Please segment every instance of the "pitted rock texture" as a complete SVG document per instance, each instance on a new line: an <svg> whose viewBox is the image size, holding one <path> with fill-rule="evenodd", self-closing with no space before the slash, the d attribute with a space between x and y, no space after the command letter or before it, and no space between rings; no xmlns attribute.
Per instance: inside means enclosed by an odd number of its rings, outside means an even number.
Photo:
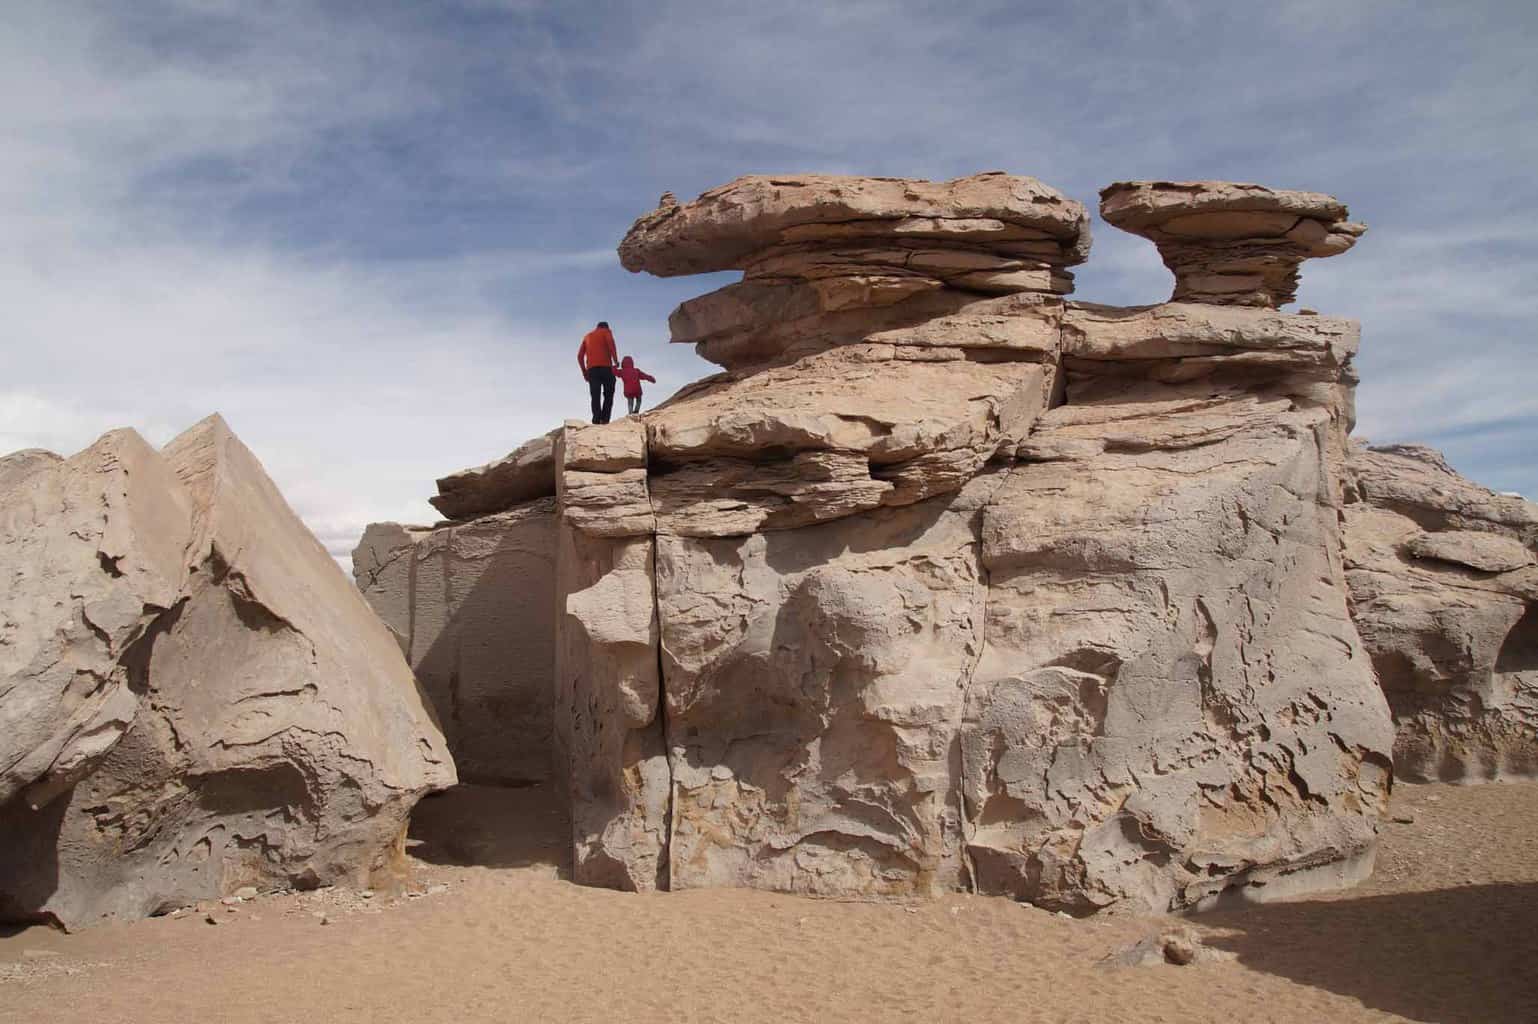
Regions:
<svg viewBox="0 0 1538 1024"><path fill-rule="evenodd" d="M32 460L27 473L6 466L0 555L7 578L24 584L6 591L0 717L15 724L0 735L9 799L0 804L0 914L22 918L47 917L71 927L108 917L138 917L243 888L359 881L394 864L411 808L423 793L454 782L453 764L396 643L221 419L212 416L156 452L130 431L113 432L71 460Z"/></svg>
<svg viewBox="0 0 1538 1024"><path fill-rule="evenodd" d="M1243 305L1184 302L1127 309L1064 301L1059 278L1088 245L1080 208L1029 179L988 176L938 184L882 179L747 179L642 217L620 247L626 266L664 274L742 268L745 280L678 307L672 333L727 368L645 414L609 426L566 425L555 442L560 613L555 728L572 799L576 880L633 889L738 885L841 896L907 896L970 888L1082 912L1123 902L1160 910L1206 906L1226 894L1261 899L1350 882L1371 868L1376 821L1392 786L1390 713L1349 612L1339 526L1359 330L1352 321ZM1047 274L984 285L974 274L1010 273L987 260L1025 258L1027 242ZM1517 554L1450 539L1443 552L1494 564ZM1292 218L1344 217L1306 202Z"/></svg>
<svg viewBox="0 0 1538 1024"><path fill-rule="evenodd" d="M1346 561L1353 613L1397 722L1395 765L1400 776L1417 781L1477 781L1538 776L1538 519L1538 506L1516 497L1497 495L1457 475L1434 450L1417 446L1355 446L1351 446L1345 511Z"/></svg>
<svg viewBox="0 0 1538 1024"><path fill-rule="evenodd" d="M553 496L515 506L510 510L435 529L386 523L370 525L353 555L354 577L361 593L393 633L434 708L462 781L512 785L548 779L552 755L550 721L554 688L556 507Z"/></svg>
<svg viewBox="0 0 1538 1024"><path fill-rule="evenodd" d="M1172 301L1278 307L1295 299L1299 263L1308 258L1332 256L1347 251L1365 231L1364 225L1347 221L1348 209L1333 197L1319 193L1277 190L1254 184L1211 181L1186 182L1129 181L1112 184L1101 191L1100 213L1108 223L1154 241L1165 263L1177 278Z"/></svg>

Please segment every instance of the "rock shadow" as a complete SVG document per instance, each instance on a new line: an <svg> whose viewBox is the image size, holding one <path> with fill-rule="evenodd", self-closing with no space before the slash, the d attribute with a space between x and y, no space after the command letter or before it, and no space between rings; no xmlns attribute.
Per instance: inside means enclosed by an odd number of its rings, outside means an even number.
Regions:
<svg viewBox="0 0 1538 1024"><path fill-rule="evenodd" d="M1538 929L1538 883L1512 883L1342 899L1274 903L1215 910L1194 920L1205 926L1233 930L1228 936L1208 935L1206 944L1233 952L1248 967L1360 1000L1365 1006L1416 1020L1458 1024L1527 1024L1538 1019L1538 959L1533 958L1531 938Z"/></svg>
<svg viewBox="0 0 1538 1024"><path fill-rule="evenodd" d="M463 784L421 800L413 813L408 834L408 853L421 860L439 865L499 868L547 868L566 881L571 879L571 831L567 801L558 784L544 784L516 787Z"/></svg>

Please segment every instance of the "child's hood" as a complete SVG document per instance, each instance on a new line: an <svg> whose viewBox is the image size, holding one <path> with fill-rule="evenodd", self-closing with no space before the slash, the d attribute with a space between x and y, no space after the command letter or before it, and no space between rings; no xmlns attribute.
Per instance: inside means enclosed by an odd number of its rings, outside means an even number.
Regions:
<svg viewBox="0 0 1538 1024"><path fill-rule="evenodd" d="M628 369L633 367L633 358L629 356L625 356L622 360L621 367Z"/></svg>

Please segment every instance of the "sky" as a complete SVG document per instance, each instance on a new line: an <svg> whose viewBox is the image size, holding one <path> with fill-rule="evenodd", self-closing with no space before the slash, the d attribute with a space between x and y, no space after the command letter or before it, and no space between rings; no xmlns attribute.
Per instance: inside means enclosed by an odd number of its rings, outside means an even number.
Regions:
<svg viewBox="0 0 1538 1024"><path fill-rule="evenodd" d="M1538 60L1538 3L1335 0L1228 2L656 2L161 0L0 0L0 452L39 446L69 455L112 427L133 426L158 445L212 411L222 412L333 555L344 559L368 521L433 522L434 478L494 459L587 407L575 344L598 318L613 324L621 349L658 378L647 403L715 369L666 337L670 309L736 275L662 279L624 272L613 249L633 221L669 190L684 200L742 174L815 172L947 178L993 169L1034 176L1094 208L1099 188L1120 179L1226 179L1335 194L1370 231L1351 253L1305 264L1298 305L1363 321L1358 436L1439 446L1457 469L1490 487L1538 497ZM1123 305L1164 301L1173 283L1151 244L1096 220L1091 260L1078 270L1077 298Z"/></svg>

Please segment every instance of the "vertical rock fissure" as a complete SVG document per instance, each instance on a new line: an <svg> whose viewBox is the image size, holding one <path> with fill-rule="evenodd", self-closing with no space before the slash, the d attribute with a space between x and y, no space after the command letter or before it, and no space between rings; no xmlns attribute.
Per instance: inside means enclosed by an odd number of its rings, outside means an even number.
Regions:
<svg viewBox="0 0 1538 1024"><path fill-rule="evenodd" d="M662 848L659 855L658 888L663 891L671 891L672 868L671 859L675 810L676 784L668 724L666 679L662 645L662 627L660 605L657 588L657 551L658 535L653 531L652 539L651 568L653 600L653 615L658 637L656 651L658 686L656 712L668 776L668 790L662 830Z"/></svg>

